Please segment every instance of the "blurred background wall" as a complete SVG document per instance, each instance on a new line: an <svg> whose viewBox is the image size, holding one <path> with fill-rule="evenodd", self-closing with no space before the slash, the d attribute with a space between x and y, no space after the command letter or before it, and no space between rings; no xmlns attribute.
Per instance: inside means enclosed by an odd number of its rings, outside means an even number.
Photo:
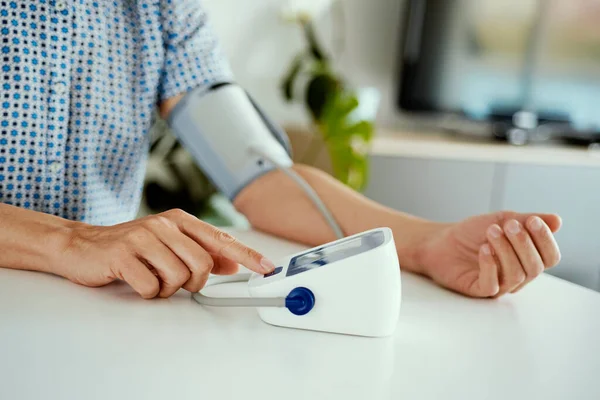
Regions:
<svg viewBox="0 0 600 400"><path fill-rule="evenodd" d="M302 107L283 104L279 88L279 83L294 56L302 48L303 40L297 26L287 23L281 18L282 0L203 0L209 10L214 26L219 34L238 79L276 119L289 122L304 122L306 117ZM397 91L395 77L397 66L400 31L401 10L404 5L404 0L344 0L342 12L337 6L317 19L317 28L325 43L333 43L332 51L336 59L336 67L357 86L374 86L381 90L381 106L377 117L379 122L385 126L395 125L400 121L397 110L394 110L394 99ZM343 36L344 50L336 51L340 46L339 36Z"/></svg>

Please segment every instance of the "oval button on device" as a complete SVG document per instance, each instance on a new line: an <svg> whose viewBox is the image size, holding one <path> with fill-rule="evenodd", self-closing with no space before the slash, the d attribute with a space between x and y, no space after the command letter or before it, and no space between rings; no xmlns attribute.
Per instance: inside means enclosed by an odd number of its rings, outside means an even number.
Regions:
<svg viewBox="0 0 600 400"><path fill-rule="evenodd" d="M264 275L264 278L266 278L277 274L281 272L283 268L284 267L280 267L282 266L276 268L271 272L269 273Z"/></svg>

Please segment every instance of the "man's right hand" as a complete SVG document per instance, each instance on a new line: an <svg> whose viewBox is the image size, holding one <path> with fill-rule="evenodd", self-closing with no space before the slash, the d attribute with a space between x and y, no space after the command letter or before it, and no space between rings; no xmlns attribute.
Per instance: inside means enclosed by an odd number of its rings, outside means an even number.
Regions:
<svg viewBox="0 0 600 400"><path fill-rule="evenodd" d="M251 270L263 274L270 272L275 268L272 262L265 258L258 252L244 245L230 235L180 210L172 210L164 213L109 227L95 226L78 223L71 225L70 240L59 258L62 265L55 268L59 274L76 283L92 287L102 286L119 279L125 281L144 298L169 297L182 288L191 292L197 292L204 286L210 274L233 274L237 272L239 263Z"/></svg>

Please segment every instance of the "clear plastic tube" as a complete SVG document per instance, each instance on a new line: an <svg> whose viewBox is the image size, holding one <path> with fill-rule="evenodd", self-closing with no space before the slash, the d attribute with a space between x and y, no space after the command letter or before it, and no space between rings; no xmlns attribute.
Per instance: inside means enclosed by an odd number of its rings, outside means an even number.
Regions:
<svg viewBox="0 0 600 400"><path fill-rule="evenodd" d="M286 307L286 297L263 298L241 297L212 297L203 295L201 292L192 294L193 299L200 304L208 306L219 307ZM216 277L210 280L204 288L221 284L239 282L247 282L251 275L249 274L236 274L238 275Z"/></svg>
<svg viewBox="0 0 600 400"><path fill-rule="evenodd" d="M254 147L250 149L273 164L280 170L294 181L306 194L317 208L331 228L338 239L344 238L345 236L330 211L322 201L318 195L310 185L298 174L290 168L287 168L280 165L266 152L257 147Z"/></svg>

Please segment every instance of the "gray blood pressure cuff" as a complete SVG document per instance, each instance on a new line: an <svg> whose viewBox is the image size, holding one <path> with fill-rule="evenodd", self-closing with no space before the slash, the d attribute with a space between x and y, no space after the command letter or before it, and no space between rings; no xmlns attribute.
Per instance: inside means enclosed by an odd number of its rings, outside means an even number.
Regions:
<svg viewBox="0 0 600 400"><path fill-rule="evenodd" d="M243 188L261 176L277 167L286 168L292 166L291 149L287 135L271 121L247 93L239 86L233 83L221 83L208 88L194 90L186 94L171 112L168 123L176 137L190 153L216 187L232 201Z"/></svg>

